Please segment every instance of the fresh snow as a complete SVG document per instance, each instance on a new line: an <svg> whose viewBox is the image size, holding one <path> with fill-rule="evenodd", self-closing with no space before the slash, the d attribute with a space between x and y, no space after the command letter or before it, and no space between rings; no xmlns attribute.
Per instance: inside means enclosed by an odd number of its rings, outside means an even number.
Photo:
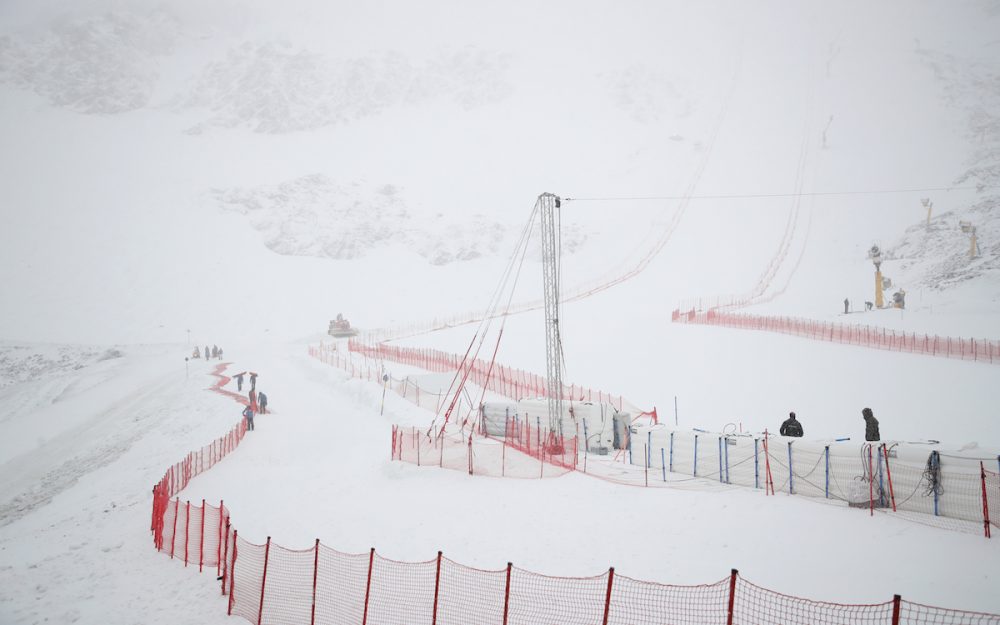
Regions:
<svg viewBox="0 0 1000 625"><path fill-rule="evenodd" d="M223 346L232 371L255 370L274 410L235 452L180 494L193 502L225 500L242 537L304 549L316 538L339 550L426 561L439 549L461 563L496 569L507 563L552 575L596 575L610 566L630 577L673 583L715 582L735 566L748 580L784 593L840 602L886 601L894 592L921 603L999 613L996 540L799 498L737 489L636 489L573 474L546 480L506 480L388 462L391 424L428 425L431 415L390 394L380 417L381 390L306 356L338 311L364 330L401 328L485 307L539 192L579 199L562 203L565 292L627 273L666 242L643 270L623 283L564 306L565 380L617 393L673 422L676 396L679 428L772 430L795 409L810 440L862 435L861 407L872 406L887 440L941 439L943 448L994 459L1000 451L1000 428L994 411L998 366L878 351L766 333L670 323L670 311L700 298L751 293L774 258L780 260L750 312L882 327L910 332L997 339L1000 298L996 161L1000 13L989 3L666 3L627 7L597 1L490 7L450 1L381 5L243 2L95 3L71 7L51 1L0 4L0 330L0 623L230 623L213 577L154 552L149 532L151 489L169 465L229 430L241 411L230 399L208 392L210 363L184 360L194 346ZM539 373L545 370L541 311L508 316L498 361ZM907 309L861 312L875 280L866 251L875 242L887 252L883 272L907 291ZM403 344L464 353L473 325L402 339ZM513 303L536 300L542 291L538 250L530 248ZM969 261L960 219L977 225L982 257ZM800 192L883 191L950 187L952 191L800 196ZM934 201L930 233L921 197Z"/></svg>

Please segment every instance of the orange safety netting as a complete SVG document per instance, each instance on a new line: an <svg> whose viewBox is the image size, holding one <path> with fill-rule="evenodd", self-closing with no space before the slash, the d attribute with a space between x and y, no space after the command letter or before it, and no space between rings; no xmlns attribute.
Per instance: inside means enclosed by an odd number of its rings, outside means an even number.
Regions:
<svg viewBox="0 0 1000 625"><path fill-rule="evenodd" d="M832 342L878 349L1000 364L1000 341L987 339L957 338L933 335L899 332L882 328L825 322L799 318L768 316L723 312L711 309L703 313L692 309L688 311L674 310L672 316L673 322L721 326L735 328L767 331Z"/></svg>

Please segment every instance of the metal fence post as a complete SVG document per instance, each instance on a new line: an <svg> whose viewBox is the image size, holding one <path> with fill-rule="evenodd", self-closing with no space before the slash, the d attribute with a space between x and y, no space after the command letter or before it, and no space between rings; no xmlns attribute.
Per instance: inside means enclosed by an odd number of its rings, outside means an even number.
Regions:
<svg viewBox="0 0 1000 625"><path fill-rule="evenodd" d="M231 615L234 601L234 589L235 567L235 563L237 559L238 550L237 546L238 530L233 529L233 549L232 560L227 568L229 585L229 598L228 602L227 615Z"/></svg>
<svg viewBox="0 0 1000 625"><path fill-rule="evenodd" d="M606 625L608 624L609 617L611 596L614 576L614 567L609 567L608 581L606 595L606 599L602 623Z"/></svg>
<svg viewBox="0 0 1000 625"><path fill-rule="evenodd" d="M370 551L370 555L368 572L366 586L364 608L362 625L367 625L367 617L369 604L371 580L372 576L374 553L375 555L375 549L373 546Z"/></svg>
<svg viewBox="0 0 1000 625"><path fill-rule="evenodd" d="M697 477L697 463L698 441L698 434L695 434L694 441L694 453L693 472L693 476Z"/></svg>
<svg viewBox="0 0 1000 625"><path fill-rule="evenodd" d="M674 444L674 432L670 432L669 451L669 469L672 474L673 471Z"/></svg>
<svg viewBox="0 0 1000 625"><path fill-rule="evenodd" d="M724 480L723 467L722 438L720 435L718 438L718 452L719 474L719 480L721 484Z"/></svg>
<svg viewBox="0 0 1000 625"><path fill-rule="evenodd" d="M830 475L829 452L829 445L825 445L825 497L829 499L829 483Z"/></svg>
<svg viewBox="0 0 1000 625"><path fill-rule="evenodd" d="M437 612L439 597L441 564L442 556L442 552L439 550L437 554L436 569L435 584L433 605L432 612L432 625L436 625Z"/></svg>
<svg viewBox="0 0 1000 625"><path fill-rule="evenodd" d="M320 541L317 537L315 541L314 566L314 571L312 591L311 616L310 625L315 625L316 598L318 571L318 560Z"/></svg>
<svg viewBox="0 0 1000 625"><path fill-rule="evenodd" d="M507 566L505 588L504 604L503 621L503 625L507 625L508 621L510 591L511 581L512 563L508 562Z"/></svg>
<svg viewBox="0 0 1000 625"><path fill-rule="evenodd" d="M665 450L661 446L661 466L663 481L666 482L666 473Z"/></svg>
<svg viewBox="0 0 1000 625"><path fill-rule="evenodd" d="M793 479L794 472L793 471L792 444L790 441L788 444L789 472L789 494L794 494Z"/></svg>
<svg viewBox="0 0 1000 625"><path fill-rule="evenodd" d="M732 625L733 623L735 602L735 590L738 573L738 569L732 569L730 578L728 602L727 615L727 625Z"/></svg>
<svg viewBox="0 0 1000 625"><path fill-rule="evenodd" d="M203 498L201 509L201 530L200 534L199 557L199 572L203 572L204 554L204 537L205 505L205 501Z"/></svg>
<svg viewBox="0 0 1000 625"><path fill-rule="evenodd" d="M754 459L755 481L755 488L759 488L759 464L758 451L759 439L754 438Z"/></svg>
<svg viewBox="0 0 1000 625"><path fill-rule="evenodd" d="M268 536L265 548L265 555L261 586L261 594L260 598L257 625L260 625L262 621L262 615L263 611L265 590L267 573L269 556L269 550L272 537Z"/></svg>

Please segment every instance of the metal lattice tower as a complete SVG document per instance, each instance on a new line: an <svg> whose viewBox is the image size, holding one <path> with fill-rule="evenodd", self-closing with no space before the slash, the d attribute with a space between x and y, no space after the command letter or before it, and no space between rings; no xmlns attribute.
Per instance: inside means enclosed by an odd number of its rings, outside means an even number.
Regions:
<svg viewBox="0 0 1000 625"><path fill-rule="evenodd" d="M543 270L543 285L545 314L547 395L550 431L561 435L562 395L561 369L562 351L559 323L559 253L558 210L561 205L560 198L550 193L543 193L537 198L540 211Z"/></svg>

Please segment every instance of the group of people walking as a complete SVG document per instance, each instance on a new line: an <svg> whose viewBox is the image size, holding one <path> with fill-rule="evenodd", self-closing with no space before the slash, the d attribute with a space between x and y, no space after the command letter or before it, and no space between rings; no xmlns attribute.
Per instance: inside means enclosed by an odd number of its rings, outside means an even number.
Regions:
<svg viewBox="0 0 1000 625"><path fill-rule="evenodd" d="M214 344L210 349L206 344L204 351L204 360L215 359L221 360L223 356L223 350ZM199 347L195 347L192 354L192 358L197 359L201 358L201 352Z"/></svg>
<svg viewBox="0 0 1000 625"><path fill-rule="evenodd" d="M866 406L862 411L862 415L865 422L865 440L871 442L880 441L879 422L874 416L872 409ZM801 423L797 419L794 411L789 413L789 418L784 421L780 427L779 434L783 436L794 437L802 437L804 432Z"/></svg>
<svg viewBox="0 0 1000 625"><path fill-rule="evenodd" d="M242 391L245 376L249 375L250 387L248 394L248 404L244 409L242 415L247 421L248 431L254 431L254 417L258 414L267 414L268 399L266 394L261 391L257 391L256 387L257 373L244 371L232 376L237 380L238 391Z"/></svg>

